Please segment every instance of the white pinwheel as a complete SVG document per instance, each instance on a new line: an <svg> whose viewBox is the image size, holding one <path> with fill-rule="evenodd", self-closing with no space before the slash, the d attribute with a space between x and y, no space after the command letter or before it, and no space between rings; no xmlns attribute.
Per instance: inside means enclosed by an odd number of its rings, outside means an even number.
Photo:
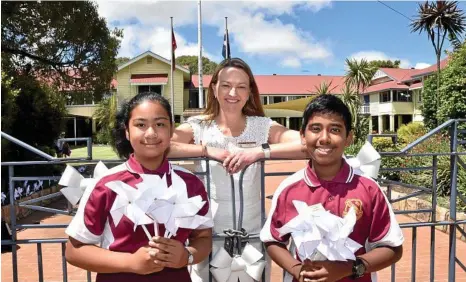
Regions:
<svg viewBox="0 0 466 282"><path fill-rule="evenodd" d="M166 175L161 178L157 175L144 175L141 183L136 184L137 189L119 180L106 183L106 186L117 194L117 196L111 208L110 213L116 227L119 224L123 216L125 216L134 223L134 230L136 230L137 226L141 225L150 241L151 236L144 225L154 223L154 219L148 216L149 207L153 204L155 199L164 191L168 190L167 188ZM155 232L157 233L158 226L154 225Z"/></svg>
<svg viewBox="0 0 466 282"><path fill-rule="evenodd" d="M317 257L333 260L343 261L348 259L352 260L356 259L354 253L362 246L348 237L352 231L357 218L353 207L351 207L347 215L343 218L338 217L325 210L321 204L309 206L304 202L295 200L293 203L299 214L282 227L277 230L281 236L291 234L301 260L310 259L312 260Z"/></svg>
<svg viewBox="0 0 466 282"><path fill-rule="evenodd" d="M375 179L377 178L381 163L381 156L370 143L366 141L365 143L358 153L357 156L349 159L347 159L347 163L351 166L356 170L360 171L363 175L371 177Z"/></svg>
<svg viewBox="0 0 466 282"><path fill-rule="evenodd" d="M23 192L23 188L21 187L17 187L14 192L14 196L15 200L19 198L21 198Z"/></svg>
<svg viewBox="0 0 466 282"><path fill-rule="evenodd" d="M210 270L216 281L223 282L252 282L261 280L261 276L267 262L260 260L264 255L248 243L245 247L241 255L234 255L232 258L224 248L220 248L213 258L210 264L212 266Z"/></svg>
<svg viewBox="0 0 466 282"><path fill-rule="evenodd" d="M43 185L43 181L41 180L37 181L35 184L34 182L33 188L34 192L36 192L40 190L40 189Z"/></svg>
<svg viewBox="0 0 466 282"><path fill-rule="evenodd" d="M102 162L98 162L94 170L93 178L85 178L73 167L68 165L63 173L61 178L58 184L66 187L61 189L60 191L67 199L71 204L76 205L81 198L86 188L90 186L95 186L98 180L99 180L108 173L108 169Z"/></svg>
<svg viewBox="0 0 466 282"><path fill-rule="evenodd" d="M195 229L201 225L208 226L213 226L211 215L201 216L197 215L200 209L205 205L206 201L202 200L201 196L197 196L189 198L187 192L187 187L185 181L177 174L172 169L171 174L172 185L167 190L157 189L159 191L154 202L149 208L147 212L159 223L164 224L166 230L165 237L169 237L176 236L178 228L182 228ZM145 182L150 182L149 179L150 175L143 176Z"/></svg>
<svg viewBox="0 0 466 282"><path fill-rule="evenodd" d="M7 196L6 195L4 192L1 192L1 201L2 205L3 205L5 201Z"/></svg>

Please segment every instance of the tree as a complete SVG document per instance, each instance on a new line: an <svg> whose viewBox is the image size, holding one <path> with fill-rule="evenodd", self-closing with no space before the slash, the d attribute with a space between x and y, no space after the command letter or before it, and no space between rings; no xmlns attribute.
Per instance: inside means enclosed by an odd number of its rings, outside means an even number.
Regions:
<svg viewBox="0 0 466 282"><path fill-rule="evenodd" d="M88 1L29 2L1 1L1 46L3 70L10 75L20 74L30 74L43 80L48 80L60 86L70 85L83 89L92 89L98 92L103 92L109 88L112 77L116 69L115 58L119 48L122 31L117 29L110 31L106 24L106 20L99 16L96 3Z"/></svg>
<svg viewBox="0 0 466 282"><path fill-rule="evenodd" d="M462 43L461 42L461 38L465 38L466 36L462 36L458 37L457 35L449 34L448 33L448 38L452 47L453 51L455 51L461 48Z"/></svg>
<svg viewBox="0 0 466 282"><path fill-rule="evenodd" d="M437 73L424 81L423 94L423 103L422 112L424 119L424 123L428 129L434 128L437 124L441 124L449 119L453 119L466 118L466 41L457 51L451 54L448 64L440 74L441 77L438 95L436 89ZM439 108L435 103L434 97L438 96L439 104Z"/></svg>
<svg viewBox="0 0 466 282"><path fill-rule="evenodd" d="M315 88L315 90L313 94L318 95L327 94L331 94L332 92L337 86L332 87L333 80L329 82L325 81L324 81L318 86L314 86Z"/></svg>
<svg viewBox="0 0 466 282"><path fill-rule="evenodd" d="M189 70L190 70L191 74L198 74L198 57L196 56L181 56L176 58L176 64L182 66L188 66ZM218 64L203 56L202 60L203 74L213 74Z"/></svg>
<svg viewBox="0 0 466 282"><path fill-rule="evenodd" d="M347 70L345 76L345 82L349 87L353 87L358 97L361 90L363 91L370 85L373 74L373 68L367 60L363 59L359 61L355 59L346 59L346 64Z"/></svg>
<svg viewBox="0 0 466 282"><path fill-rule="evenodd" d="M64 98L56 89L39 82L30 76L22 75L11 78L2 71L2 119L1 121L2 131L50 155L54 154L53 146L55 141L64 129L64 118L67 113ZM28 161L43 160L43 158L2 138L1 144L2 152L1 157L2 161ZM49 165L35 165L31 166L23 166L15 167L14 172L15 176L33 176L58 175L62 172L63 168ZM2 167L2 192L8 192L8 171L7 167Z"/></svg>
<svg viewBox="0 0 466 282"><path fill-rule="evenodd" d="M345 75L345 86L342 97L344 101L352 111L353 115L353 121L355 141L360 142L364 140L367 136L368 127L368 119L359 113L359 110L361 106L360 91L364 92L364 91L370 84L374 73L374 69L367 60L363 59L359 61L352 59L346 59L347 71Z"/></svg>
<svg viewBox="0 0 466 282"><path fill-rule="evenodd" d="M352 116L352 126L354 134L354 139L355 143L360 143L367 138L368 130L369 125L366 117L365 117L360 113L360 109L362 104L359 96L350 84L346 82L340 97L345 104L349 109Z"/></svg>
<svg viewBox="0 0 466 282"><path fill-rule="evenodd" d="M117 67L131 60L129 59L131 58L125 57L120 57L116 58L116 65Z"/></svg>
<svg viewBox="0 0 466 282"><path fill-rule="evenodd" d="M380 68L399 68L400 66L401 61L400 60L396 60L392 61L393 60L374 60L369 62L369 65L374 69L374 73Z"/></svg>
<svg viewBox="0 0 466 282"><path fill-rule="evenodd" d="M437 61L437 73L440 74L440 59L442 52L444 41L447 34L452 38L458 38L465 31L466 25L465 21L466 19L462 10L457 7L458 3L455 1L442 1L430 2L426 1L424 4L420 3L418 9L418 16L411 24L412 32L426 32L435 50ZM435 98L436 106L435 112L439 111L440 103L440 75L437 75L437 94Z"/></svg>
<svg viewBox="0 0 466 282"><path fill-rule="evenodd" d="M115 119L117 111L117 101L116 94L115 94L103 99L94 113L93 117L96 121L97 125L100 129L98 133L96 138L98 143L111 144L113 140L111 132L115 125L116 120Z"/></svg>

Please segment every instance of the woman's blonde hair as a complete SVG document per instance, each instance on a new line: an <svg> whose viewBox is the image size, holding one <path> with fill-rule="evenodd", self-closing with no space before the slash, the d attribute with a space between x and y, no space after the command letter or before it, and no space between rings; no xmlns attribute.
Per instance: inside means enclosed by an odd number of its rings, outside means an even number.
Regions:
<svg viewBox="0 0 466 282"><path fill-rule="evenodd" d="M238 58L231 58L223 61L219 64L211 79L208 89L207 98L207 105L204 114L209 122L214 119L220 112L220 106L218 101L215 96L214 92L214 88L218 81L218 77L221 70L228 67L232 67L243 70L247 74L249 78L249 83L250 93L249 98L242 110L243 114L247 116L265 116L264 112L260 98L259 90L251 70L249 66L242 60Z"/></svg>

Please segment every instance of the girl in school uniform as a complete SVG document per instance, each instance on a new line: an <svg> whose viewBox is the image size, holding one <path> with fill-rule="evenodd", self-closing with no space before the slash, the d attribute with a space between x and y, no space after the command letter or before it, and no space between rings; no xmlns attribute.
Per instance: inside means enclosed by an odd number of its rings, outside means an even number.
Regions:
<svg viewBox="0 0 466 282"><path fill-rule="evenodd" d="M169 102L159 94L147 92L138 94L123 106L117 116L117 125L114 130L115 148L120 157L127 159L125 163L113 168L92 187L88 188L82 197L78 211L66 231L69 236L65 253L67 261L73 265L97 273L96 282L139 281L191 281L187 266L200 262L207 258L212 249L212 220L208 220L196 229L179 228L174 237L168 238L154 235L166 233L164 225L151 223L144 225L152 237L150 243L142 225L137 225L125 215L116 223L113 217L115 200L118 195L106 185L110 182L120 181L135 189L146 179L151 179L146 175L157 175L166 180L168 189L174 189L171 182L174 177L183 179L188 198L200 196L205 203L196 215L210 217L209 205L205 188L200 180L190 172L179 167L172 166L165 158L173 132L172 114ZM152 189L162 189L155 185Z"/></svg>

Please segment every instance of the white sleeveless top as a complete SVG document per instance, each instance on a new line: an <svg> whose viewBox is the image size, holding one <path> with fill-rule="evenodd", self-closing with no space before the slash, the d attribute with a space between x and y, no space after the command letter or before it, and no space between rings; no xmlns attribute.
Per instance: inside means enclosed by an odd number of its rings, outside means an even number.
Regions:
<svg viewBox="0 0 466 282"><path fill-rule="evenodd" d="M225 136L221 131L215 121L205 121L202 116L196 116L188 119L187 121L191 126L193 130L194 140L195 144L203 144L210 147L214 147L224 149L232 152L246 148L257 147L264 143L268 143L269 131L273 121L268 117L247 116L245 129L239 136L235 137ZM210 161L210 198L218 203L219 207L214 219L214 232L218 233L222 233L224 229L233 228L232 193L230 176L220 163L214 161ZM244 207L242 227L249 233L258 233L261 229L261 221L260 214L261 204L260 182L261 184L260 171L260 163L255 163L247 168L243 180L243 191ZM233 175L235 188L236 216L236 224L238 224L238 219L240 206L239 185L240 172ZM206 162L197 161L196 164L196 171L206 171Z"/></svg>

